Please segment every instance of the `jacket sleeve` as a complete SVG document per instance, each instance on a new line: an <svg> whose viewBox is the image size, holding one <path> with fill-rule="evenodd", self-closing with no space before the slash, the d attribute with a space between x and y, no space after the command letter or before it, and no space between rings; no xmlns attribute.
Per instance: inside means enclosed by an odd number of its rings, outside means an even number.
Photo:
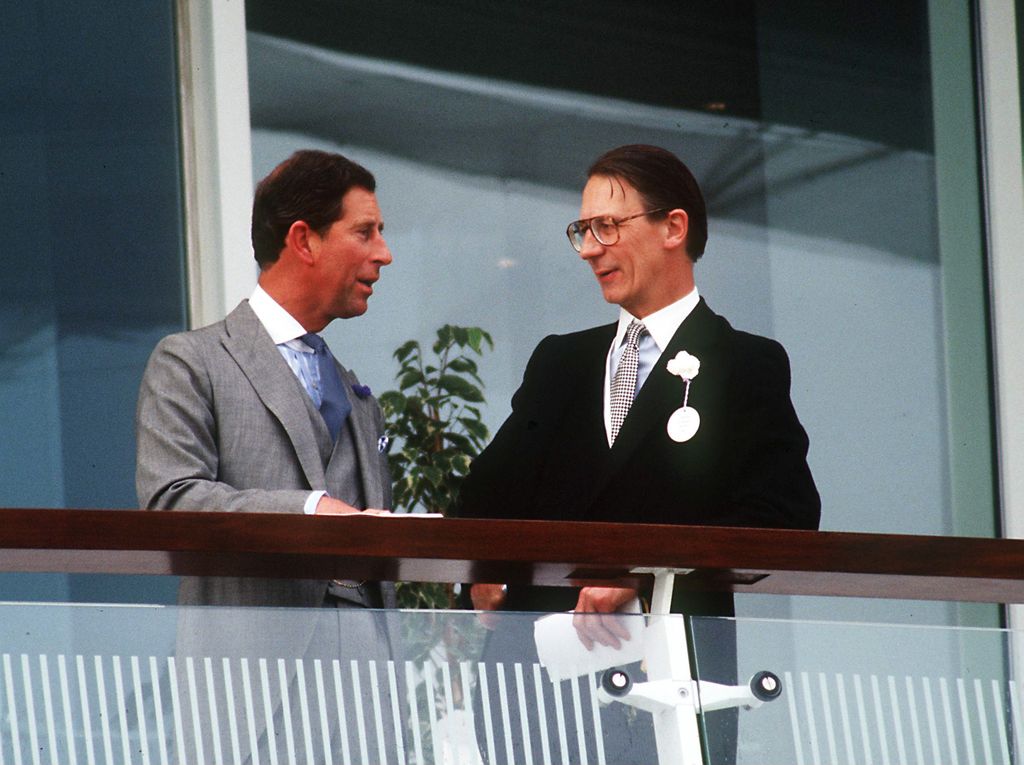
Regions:
<svg viewBox="0 0 1024 765"><path fill-rule="evenodd" d="M555 336L548 336L538 345L527 364L522 382L512 399L512 411L488 445L473 462L470 471L460 490L456 514L461 517L474 518L518 518L529 517L532 502L533 474L537 469L538 453L524 445L527 435L535 426L544 402L542 370L546 368L546 358L554 352Z"/></svg>
<svg viewBox="0 0 1024 765"><path fill-rule="evenodd" d="M803 529L818 529L821 503L807 460L809 444L808 437L797 416L790 397L791 374L788 357L781 345L774 341L757 338L759 347L742 354L743 362L734 369L729 382L732 392L731 439L736 448L729 466L729 484L732 488L721 521L724 525Z"/></svg>
<svg viewBox="0 0 1024 765"><path fill-rule="evenodd" d="M151 355L141 383L136 415L136 488L140 507L145 509L301 513L310 490L240 489L219 480L219 457L213 387L202 346L189 332L165 337ZM256 456L259 452L260 444L247 444Z"/></svg>

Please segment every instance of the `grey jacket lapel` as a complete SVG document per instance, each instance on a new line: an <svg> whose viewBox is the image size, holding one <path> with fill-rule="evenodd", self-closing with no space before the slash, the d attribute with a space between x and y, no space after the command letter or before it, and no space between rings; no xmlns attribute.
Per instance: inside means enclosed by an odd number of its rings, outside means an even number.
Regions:
<svg viewBox="0 0 1024 765"><path fill-rule="evenodd" d="M311 488L322 489L325 485L325 475L312 423L304 398L304 391L264 328L246 301L242 302L225 320L226 332L224 346L246 376L263 405L277 418L286 432Z"/></svg>

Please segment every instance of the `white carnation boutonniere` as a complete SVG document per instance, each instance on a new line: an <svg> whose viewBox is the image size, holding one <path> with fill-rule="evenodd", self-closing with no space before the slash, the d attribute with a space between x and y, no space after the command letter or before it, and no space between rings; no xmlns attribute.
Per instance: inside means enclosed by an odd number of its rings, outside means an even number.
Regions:
<svg viewBox="0 0 1024 765"><path fill-rule="evenodd" d="M676 356L667 362L667 368L669 373L680 377L688 383L699 374L700 362L698 358L683 350L676 354Z"/></svg>
<svg viewBox="0 0 1024 765"><path fill-rule="evenodd" d="M691 382L699 374L700 360L695 356L683 350L667 362L667 372L681 378L685 384L682 407L674 411L667 422L667 433L673 441L680 443L690 440L699 429L700 419L698 412L687 404Z"/></svg>

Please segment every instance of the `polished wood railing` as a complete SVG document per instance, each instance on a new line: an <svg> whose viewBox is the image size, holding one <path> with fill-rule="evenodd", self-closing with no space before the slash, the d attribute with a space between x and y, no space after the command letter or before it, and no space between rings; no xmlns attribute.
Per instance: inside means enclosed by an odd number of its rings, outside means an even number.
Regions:
<svg viewBox="0 0 1024 765"><path fill-rule="evenodd" d="M631 524L451 519L404 517L311 517L292 515L206 512L0 508L0 571L329 578L338 577L417 581L451 581L528 582L551 585L638 581L638 567L693 570L677 580L677 587L752 593L872 597L1013 603L1024 602L1024 540Z"/></svg>

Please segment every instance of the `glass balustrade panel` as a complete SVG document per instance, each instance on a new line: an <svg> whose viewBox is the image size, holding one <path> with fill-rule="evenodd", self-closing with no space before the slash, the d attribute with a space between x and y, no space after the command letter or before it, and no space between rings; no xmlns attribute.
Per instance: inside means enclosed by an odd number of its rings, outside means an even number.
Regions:
<svg viewBox="0 0 1024 765"><path fill-rule="evenodd" d="M1015 634L1006 630L873 624L631 615L576 620L570 615L502 614L494 619L459 611L374 611L344 608L302 609L210 608L9 604L0 606L0 762L9 763L449 763L712 763L820 765L863 763L1013 763L1022 714L1017 683L1007 668ZM619 648L583 645L578 629L619 643Z"/></svg>
<svg viewBox="0 0 1024 765"><path fill-rule="evenodd" d="M734 761L741 764L844 765L858 763L900 763L904 765L934 765L938 763L1013 763L1022 724L1019 691L1008 661L1019 634L1007 630L858 623L706 618L692 619L692 640L699 696L710 708L726 700L740 703L729 711L710 711L701 721L713 765Z"/></svg>

